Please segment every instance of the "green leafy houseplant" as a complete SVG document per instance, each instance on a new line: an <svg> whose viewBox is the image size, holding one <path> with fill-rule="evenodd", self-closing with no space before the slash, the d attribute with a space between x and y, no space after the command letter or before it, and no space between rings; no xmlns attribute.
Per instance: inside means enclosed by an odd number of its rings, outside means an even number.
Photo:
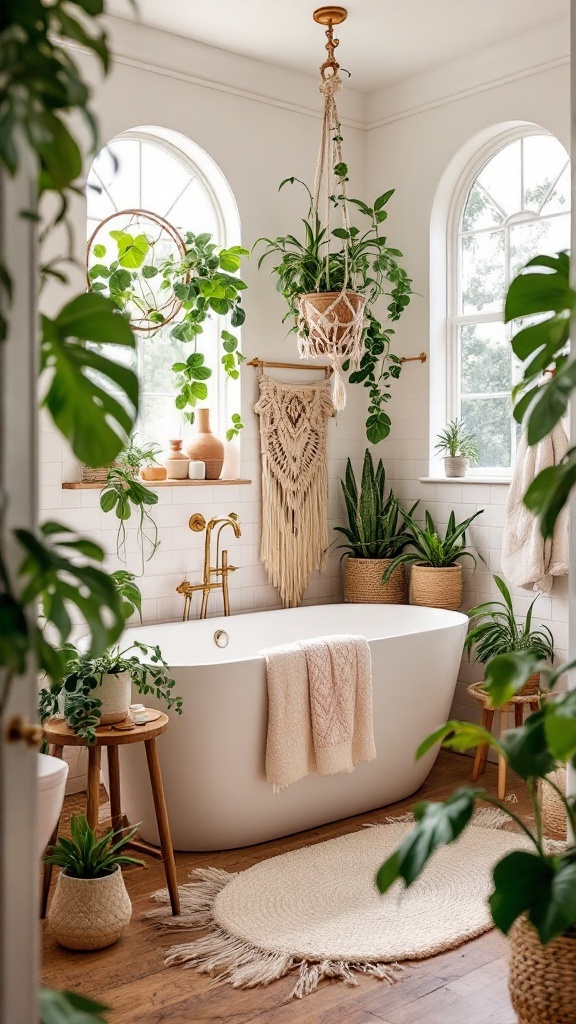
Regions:
<svg viewBox="0 0 576 1024"><path fill-rule="evenodd" d="M338 526L334 529L346 538L347 543L338 546L345 549L349 557L363 559L390 559L400 553L411 541L411 534L401 528L403 524L400 507L393 491L385 499L385 469L380 459L375 470L370 450L366 449L364 458L360 490L357 486L351 461L347 460L345 479L341 481L348 519L348 527ZM409 512L414 512L415 504Z"/></svg>
<svg viewBox="0 0 576 1024"><path fill-rule="evenodd" d="M175 404L189 422L193 422L195 406L208 398L208 380L213 374L198 346L206 321L215 314L222 317L230 316L231 327L241 327L246 317L241 302L241 292L247 287L238 275L242 257L248 255L248 251L239 246L219 249L209 233L185 233L185 253L155 259L152 239L143 234L135 236L126 230L109 231L115 249L112 261L106 264L107 247L100 243L95 245L90 256L94 261L89 270L90 289L106 294L116 308L129 318L135 311L154 327L163 328L166 317L163 311L171 300L182 304L176 322L170 329L170 337L194 347L186 359L173 364L177 394ZM223 351L221 362L226 375L237 380L242 357L237 336L223 328L220 332ZM239 417L230 429L240 430Z"/></svg>
<svg viewBox="0 0 576 1024"><path fill-rule="evenodd" d="M132 683L142 695L152 694L158 699L162 700L178 714L182 714L182 698L171 693L176 683L169 675L169 667L163 658L158 645L152 646L136 641L126 649L112 648L96 659L88 653L80 653L73 644L66 644L62 652L67 665L63 679L41 689L39 697L39 712L42 720L59 712L61 693L64 699L63 711L68 725L80 736L92 743L96 738L95 729L100 722L102 703L98 695L104 677L128 675Z"/></svg>
<svg viewBox="0 0 576 1024"><path fill-rule="evenodd" d="M135 477L140 473L142 469L157 464L157 457L161 450L161 446L155 442L151 442L146 444L142 447L136 444L136 434L132 434L129 442L121 451L115 461L116 466Z"/></svg>
<svg viewBox="0 0 576 1024"><path fill-rule="evenodd" d="M469 653L474 646L475 661L485 664L496 655L520 651L529 651L542 660L554 662L554 639L550 630L545 625L539 630L532 630L532 618L533 608L538 596L532 601L523 623L519 623L514 611L511 595L507 585L501 577L494 574L493 578L504 600L485 602L472 608L468 614L473 627L468 633L465 640L465 648Z"/></svg>
<svg viewBox="0 0 576 1024"><path fill-rule="evenodd" d="M42 988L39 993L40 1015L40 1024L106 1024L106 1018L101 1015L108 1011L109 1007L73 992L67 991L60 992L46 988Z"/></svg>
<svg viewBox="0 0 576 1024"><path fill-rule="evenodd" d="M116 831L111 830L99 839L83 814L76 815L72 814L70 821L71 839L60 836L45 857L46 863L60 867L71 877L83 879L97 879L110 874L119 866L132 865L143 865L144 862L127 855L123 851L137 833L137 826Z"/></svg>
<svg viewBox="0 0 576 1024"><path fill-rule="evenodd" d="M279 188L297 182L305 188L309 198L308 214L304 220L304 236L302 241L292 234L274 238L259 238L255 244L264 243L266 247L258 260L259 269L270 256L278 260L271 270L277 277L277 289L287 301L288 311L285 318L293 321L293 330L297 330L300 295L311 293L349 290L366 296L365 317L366 324L363 336L364 351L359 368L350 374L350 382L361 384L368 390L369 406L366 427L366 438L374 445L389 435L391 420L383 408L390 397L390 382L400 375L401 361L389 350L394 329L383 324L375 309L376 302L385 295L389 299L386 319L396 322L410 301L412 281L398 262L403 253L389 246L385 236L380 235L380 226L387 217L386 205L394 193L393 189L377 197L372 206L358 199L347 199L369 222L363 233L357 226L336 228L331 231L322 223L314 206L314 199L308 185L293 176L282 181ZM347 180L348 168L344 163L334 166L334 173L342 187ZM345 200L341 191L329 197L332 205L337 210ZM342 367L349 370L349 364L345 362Z"/></svg>
<svg viewBox="0 0 576 1024"><path fill-rule="evenodd" d="M479 456L479 448L474 435L466 430L463 419L456 418L447 424L447 428L438 435L438 442L435 446L435 450L446 453L450 457L464 457L476 462Z"/></svg>
<svg viewBox="0 0 576 1024"><path fill-rule="evenodd" d="M569 957L569 962L576 970L576 848L571 844L562 852L547 849L542 830L542 818L537 791L539 779L554 789L565 810L569 824L576 832L576 797L565 795L548 777L564 760L576 765L576 691L567 691L548 701L520 727L507 731L499 740L481 727L465 722L449 721L424 741L417 752L419 758L437 744L460 752L487 742L525 782L533 809L534 827L528 827L511 809L509 804L499 802L482 788L462 786L443 802L421 802L414 807L415 827L401 846L382 866L377 876L377 887L384 893L396 879L402 878L408 886L418 877L432 854L441 846L456 840L471 821L476 804L481 800L496 806L514 821L529 842L531 848L510 853L497 863L493 872L494 889L488 903L494 924L512 940L511 994L515 1008L523 1018L522 1006L527 997L525 989L516 991L514 965L524 947L514 948L520 936L534 928L541 944L546 944L559 937L569 940L550 954L550 962L543 950L537 963L538 949L531 948L531 968L544 1021L551 1020L550 995L544 984L556 957ZM541 659L529 651L495 656L487 665L486 689L494 707L501 708L520 690L533 672L541 668ZM566 1021L573 1009L571 990L564 995L556 992L554 1010ZM572 662L553 671L546 669L546 686L553 690L560 676L576 664Z"/></svg>

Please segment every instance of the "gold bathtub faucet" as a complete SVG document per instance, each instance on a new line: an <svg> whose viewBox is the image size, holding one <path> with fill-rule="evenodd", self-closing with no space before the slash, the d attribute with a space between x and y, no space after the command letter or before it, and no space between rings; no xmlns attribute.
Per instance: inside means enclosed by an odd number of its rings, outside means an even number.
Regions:
<svg viewBox="0 0 576 1024"><path fill-rule="evenodd" d="M211 591L221 590L223 595L224 611L225 616L230 616L230 607L228 583L228 575L239 567L228 564L228 550L222 550L220 559L220 533L228 526L232 527L236 538L241 537L241 531L237 513L232 513L223 518L213 518L207 523L202 513L194 513L189 520L189 526L192 531L199 532L206 531L204 557L203 579L201 583L194 585L185 580L177 586L176 591L185 597L183 622L189 619L192 594L197 591L202 591L203 595L200 616L201 620L207 617L208 598ZM211 566L211 542L212 532L217 525L216 544L216 558L215 565ZM213 576L217 577L216 581L212 581Z"/></svg>

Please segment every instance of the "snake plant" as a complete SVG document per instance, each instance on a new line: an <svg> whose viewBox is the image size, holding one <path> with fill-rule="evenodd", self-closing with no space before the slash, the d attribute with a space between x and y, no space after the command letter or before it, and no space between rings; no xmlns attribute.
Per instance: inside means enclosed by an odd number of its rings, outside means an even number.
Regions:
<svg viewBox="0 0 576 1024"><path fill-rule="evenodd" d="M451 511L444 537L441 536L429 512L425 512L425 527L420 526L412 517L411 513L399 510L408 528L409 542L415 550L400 554L394 558L383 574L383 583L387 582L395 568L402 564L411 564L442 568L454 566L461 559L467 557L477 564L476 557L467 549L466 538L466 531L472 522L484 510L479 510L460 524L456 524L454 512Z"/></svg>
<svg viewBox="0 0 576 1024"><path fill-rule="evenodd" d="M537 596L531 603L523 624L519 623L515 615L510 592L503 579L494 574L493 578L505 601L484 602L470 610L469 617L472 622L477 620L465 639L465 647L468 653L475 644L475 661L485 664L496 655L505 654L510 652L529 651L543 660L554 661L554 639L550 630L545 626L536 631L531 630L532 612Z"/></svg>
<svg viewBox="0 0 576 1024"><path fill-rule="evenodd" d="M339 546L347 551L349 557L372 559L395 558L411 541L411 534L398 528L402 523L398 501L392 490L385 499L385 473L383 462L379 460L375 471L370 451L366 449L364 459L360 490L358 490L350 458L347 462L345 479L341 481L349 523L348 527L339 526L334 528L345 537L348 543ZM415 505L409 512L414 512Z"/></svg>

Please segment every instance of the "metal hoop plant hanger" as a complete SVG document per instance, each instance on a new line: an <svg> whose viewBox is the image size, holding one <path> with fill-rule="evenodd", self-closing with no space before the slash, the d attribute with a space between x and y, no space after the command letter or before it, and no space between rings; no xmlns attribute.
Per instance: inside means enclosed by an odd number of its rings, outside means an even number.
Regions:
<svg viewBox="0 0 576 1024"><path fill-rule="evenodd" d="M185 242L179 232L169 221L157 214L143 209L126 209L114 213L101 220L87 242L86 253L86 276L88 288L93 288L93 282L89 276L92 247L103 229L113 221L123 218L122 230L126 231L140 220L148 221L160 229L160 233L154 241L149 241L151 250L159 243L163 234L168 236L178 253L180 259L184 259L186 254ZM162 313L162 321L152 320L142 310L142 316L130 319L131 328L139 333L148 334L157 331L176 317L182 307L182 303L170 288L165 302L150 306L148 313ZM183 284L189 282L189 273L182 277ZM151 287L148 285L152 298L154 294Z"/></svg>

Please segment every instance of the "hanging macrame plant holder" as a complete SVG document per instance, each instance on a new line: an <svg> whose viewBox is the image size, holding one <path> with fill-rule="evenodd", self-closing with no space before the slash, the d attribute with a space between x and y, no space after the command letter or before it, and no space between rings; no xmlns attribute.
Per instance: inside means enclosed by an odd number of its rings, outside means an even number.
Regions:
<svg viewBox="0 0 576 1024"><path fill-rule="evenodd" d="M343 285L341 289L302 294L299 299L297 327L298 347L301 358L308 359L319 357L328 358L334 371L332 400L336 410L342 410L346 403L346 394L341 372L342 363L348 360L353 371L358 369L363 350L363 336L366 323L364 313L366 297L350 288L347 240L345 238L343 253ZM339 66L334 57L334 51L339 41L333 37L332 24L344 20L346 12L341 9L329 8L323 21L324 8L314 13L315 20L328 25L326 33L329 57L320 68L321 82L319 87L324 99L321 140L315 182L313 213L319 217L320 207L324 206L324 220L329 238L331 227L330 179L334 179L340 189L339 206L342 216L342 226L347 233L350 226L346 190L345 173L340 176L333 169L342 164L340 125L335 96L342 90L342 82L338 74ZM329 289L330 256L327 252L323 274ZM340 16L334 15L338 10L342 12Z"/></svg>

